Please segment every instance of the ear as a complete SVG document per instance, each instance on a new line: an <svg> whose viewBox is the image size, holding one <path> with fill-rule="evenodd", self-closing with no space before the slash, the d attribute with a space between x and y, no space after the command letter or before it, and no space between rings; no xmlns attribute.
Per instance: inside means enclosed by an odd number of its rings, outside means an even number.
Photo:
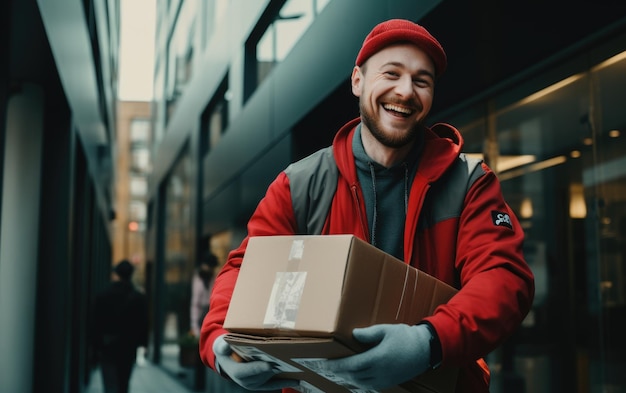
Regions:
<svg viewBox="0 0 626 393"><path fill-rule="evenodd" d="M351 82L352 92L356 97L360 97L361 93L362 93L362 84L364 76L363 75L361 68L359 66L355 66L353 69L351 77Z"/></svg>

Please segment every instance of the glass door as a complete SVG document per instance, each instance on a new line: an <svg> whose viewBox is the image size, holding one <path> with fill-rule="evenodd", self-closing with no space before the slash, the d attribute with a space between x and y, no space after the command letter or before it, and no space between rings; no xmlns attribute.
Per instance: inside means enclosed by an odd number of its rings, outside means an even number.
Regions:
<svg viewBox="0 0 626 393"><path fill-rule="evenodd" d="M626 328L626 110L626 54L619 54L583 72L566 75L563 79L530 92L532 83L521 85L465 111L463 117L450 121L458 127L466 139L465 152L483 156L500 178L506 199L518 216L525 231L525 256L536 277L536 295L532 310L517 333L487 359L492 371L492 392L626 392L626 386Z"/></svg>

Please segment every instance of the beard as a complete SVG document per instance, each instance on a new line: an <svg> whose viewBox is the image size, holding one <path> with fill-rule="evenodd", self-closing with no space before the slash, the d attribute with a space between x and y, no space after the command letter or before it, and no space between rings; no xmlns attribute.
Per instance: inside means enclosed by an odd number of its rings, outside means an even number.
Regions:
<svg viewBox="0 0 626 393"><path fill-rule="evenodd" d="M417 123L406 132L400 133L391 133L385 132L379 120L360 102L359 104L360 112L363 124L367 127L376 140L386 147L393 148L400 148L409 144L415 140L419 132L421 132L422 127L422 123Z"/></svg>

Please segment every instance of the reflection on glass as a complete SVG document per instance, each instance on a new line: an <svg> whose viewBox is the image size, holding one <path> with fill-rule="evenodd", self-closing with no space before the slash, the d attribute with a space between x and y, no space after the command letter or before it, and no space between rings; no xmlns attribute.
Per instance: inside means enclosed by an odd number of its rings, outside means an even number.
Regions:
<svg viewBox="0 0 626 393"><path fill-rule="evenodd" d="M617 371L626 367L626 341L622 336L626 324L626 144L623 131L626 126L626 113L623 108L626 97L626 51L580 74L567 76L561 81L512 100L509 92L503 92L507 97L494 97L468 111L477 115L468 118L467 111L456 120L466 142L465 151L480 156L492 153L484 146L497 146L495 167L506 199L518 216L526 235L525 256L535 275L536 295L533 308L518 333L487 358L492 371L493 392L514 391L522 380L526 392L583 391L621 391L626 384L626 374ZM490 122L480 111L480 105L489 109ZM494 103L506 102L510 103L498 109ZM487 123L496 129L487 130Z"/></svg>
<svg viewBox="0 0 626 393"><path fill-rule="evenodd" d="M277 64L283 61L301 37L312 23L314 18L327 4L330 0L287 0L265 32L258 42L256 48L257 78L256 85L259 86Z"/></svg>

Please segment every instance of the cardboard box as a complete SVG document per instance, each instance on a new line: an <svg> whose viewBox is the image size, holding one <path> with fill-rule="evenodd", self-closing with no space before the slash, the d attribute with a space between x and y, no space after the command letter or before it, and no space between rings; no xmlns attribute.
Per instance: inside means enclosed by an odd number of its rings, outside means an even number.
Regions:
<svg viewBox="0 0 626 393"><path fill-rule="evenodd" d="M416 269L351 235L310 236L275 236L250 238L224 325L229 332L226 339L243 359L262 359L275 363L283 377L302 380L301 390L308 392L347 392L356 390L331 375L321 375L316 372L316 363L321 359L344 357L367 349L352 338L352 329L383 323L397 323L416 324L425 317L432 314L437 306L448 301L456 292L454 288ZM385 390L385 392L453 392L456 381L457 369L441 368L429 372L399 387Z"/></svg>

